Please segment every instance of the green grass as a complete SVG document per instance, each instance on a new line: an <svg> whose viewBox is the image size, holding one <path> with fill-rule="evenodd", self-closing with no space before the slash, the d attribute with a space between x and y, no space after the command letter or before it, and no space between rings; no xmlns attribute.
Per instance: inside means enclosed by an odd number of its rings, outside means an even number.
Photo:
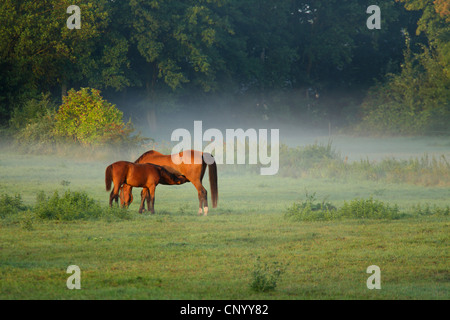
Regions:
<svg viewBox="0 0 450 320"><path fill-rule="evenodd" d="M293 224L275 215L238 215L213 215L207 217L160 215L139 217L132 221L109 223L99 221L71 223L38 223L31 232L17 225L1 228L1 299L112 299L116 298L157 299L359 299L449 299L448 250L448 220L436 219L380 222L368 221L350 221L335 223L309 223ZM276 261L283 264L289 264L279 282L275 291L266 293L255 292L249 288L255 260L257 256L268 262ZM81 268L82 291L70 291L65 287L66 268L74 263ZM371 291L366 288L366 268L373 264L380 266L382 274L382 291Z"/></svg>
<svg viewBox="0 0 450 320"><path fill-rule="evenodd" d="M445 207L449 205L449 189L442 187L427 187L405 184L386 184L374 181L323 179L300 179L224 174L219 170L219 208L210 210L209 217L197 216L197 194L192 185L174 186L158 186L156 192L155 215L138 215L139 189L134 191L135 200L129 210L130 220L98 218L69 221L40 219L32 215L37 195L41 190L50 198L56 189L61 198L68 189L72 192L84 192L95 200L102 209L107 206L109 194L104 187L104 170L111 161L84 161L58 157L0 153L0 194L20 195L27 210L16 212L0 221L0 299L450 299L449 248L449 217L444 215L429 215L405 217L399 220L347 218L333 221L294 221L285 218L285 211L292 203L304 199L305 190L315 194L318 200L324 199L339 208L355 199L375 199L407 211L420 205L425 212L427 206ZM253 290L252 285L258 256L263 265L278 264L285 267L273 290ZM377 264L381 269L381 290L368 290L366 268ZM67 290L68 265L78 265L81 269L81 290Z"/></svg>

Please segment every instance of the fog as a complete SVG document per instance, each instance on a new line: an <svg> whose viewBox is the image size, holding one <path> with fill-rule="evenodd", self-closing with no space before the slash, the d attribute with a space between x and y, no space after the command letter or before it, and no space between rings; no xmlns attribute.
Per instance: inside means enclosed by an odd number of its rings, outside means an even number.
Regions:
<svg viewBox="0 0 450 320"><path fill-rule="evenodd" d="M203 132L208 129L213 128L218 129L225 134L226 129L279 129L280 137L280 143L292 147L303 146L316 143L327 145L330 141L333 148L344 157L348 157L348 161L357 161L361 159L366 159L378 161L387 158L406 159L423 156L424 154L450 157L450 138L445 136L423 137L368 137L346 133L344 128L335 127L328 121L324 121L313 123L300 119L281 119L275 116L268 116L263 113L248 113L240 112L233 107L223 108L204 107L194 111L179 106L175 112L156 112L156 121L153 120L149 112L139 119L134 117L136 131L140 131L142 135L154 139L157 144L171 144L171 135L174 130L180 128L187 129L193 136L194 121L202 121Z"/></svg>

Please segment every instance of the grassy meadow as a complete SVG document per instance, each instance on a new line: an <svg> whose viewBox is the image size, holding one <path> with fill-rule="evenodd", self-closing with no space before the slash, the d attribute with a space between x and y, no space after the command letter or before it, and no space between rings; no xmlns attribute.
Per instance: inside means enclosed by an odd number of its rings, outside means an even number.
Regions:
<svg viewBox="0 0 450 320"><path fill-rule="evenodd" d="M307 176L294 178L281 176L260 176L256 174L240 174L219 165L219 206L206 217L197 215L197 192L191 184L179 186L158 186L156 190L155 215L138 214L139 190L134 190L135 201L122 217L83 218L71 221L39 218L35 213L37 195L41 192L50 197L56 191L62 196L67 190L83 192L93 198L100 207L106 209L109 197L104 185L104 171L107 165L119 159L84 160L79 157L23 154L4 148L0 154L0 195L20 195L26 209L0 218L0 299L450 299L449 246L449 214L416 214L414 207L420 204L444 208L450 205L450 188L447 184L425 185L366 179ZM314 194L318 202L327 201L338 207L351 200L372 198L397 207L406 214L398 219L347 218L325 221L301 221L289 218L285 213L293 203L304 201L307 193ZM251 288L256 275L269 276L275 272L272 266L283 270L273 290L259 291ZM381 268L381 290L369 290L365 284L369 276L365 271L372 264ZM78 265L81 270L81 290L67 290L68 265ZM258 261L268 265L268 270L258 266ZM208 176L204 186L209 189Z"/></svg>

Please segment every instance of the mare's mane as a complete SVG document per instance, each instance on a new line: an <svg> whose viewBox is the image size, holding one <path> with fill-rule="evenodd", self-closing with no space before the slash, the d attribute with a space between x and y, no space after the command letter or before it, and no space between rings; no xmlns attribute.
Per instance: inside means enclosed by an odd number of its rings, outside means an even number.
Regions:
<svg viewBox="0 0 450 320"><path fill-rule="evenodd" d="M143 159L143 158L149 154L162 155L163 155L163 154L159 152L154 150L149 150L151 151L148 151L141 155L135 162L136 163L141 162L139 161Z"/></svg>

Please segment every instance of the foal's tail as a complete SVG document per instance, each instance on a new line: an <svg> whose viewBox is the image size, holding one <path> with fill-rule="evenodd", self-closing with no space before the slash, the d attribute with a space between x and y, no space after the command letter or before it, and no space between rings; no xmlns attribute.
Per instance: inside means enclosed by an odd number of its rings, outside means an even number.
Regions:
<svg viewBox="0 0 450 320"><path fill-rule="evenodd" d="M212 204L213 202L213 208L217 208L218 198L218 179L216 162L215 161L210 164L208 164L210 185Z"/></svg>
<svg viewBox="0 0 450 320"><path fill-rule="evenodd" d="M112 176L112 165L109 165L106 169L105 175L105 179L106 191L110 191L111 190Z"/></svg>

